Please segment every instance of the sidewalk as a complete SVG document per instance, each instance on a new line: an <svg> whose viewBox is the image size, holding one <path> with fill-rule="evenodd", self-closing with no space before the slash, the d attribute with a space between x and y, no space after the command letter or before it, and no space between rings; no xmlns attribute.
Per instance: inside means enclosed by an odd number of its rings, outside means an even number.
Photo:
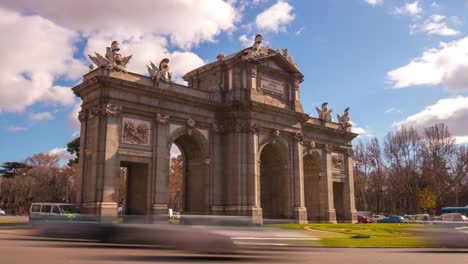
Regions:
<svg viewBox="0 0 468 264"><path fill-rule="evenodd" d="M4 216L0 216L0 225L3 224L11 224L24 223L28 223L29 221L29 220L28 216L16 216L6 215Z"/></svg>

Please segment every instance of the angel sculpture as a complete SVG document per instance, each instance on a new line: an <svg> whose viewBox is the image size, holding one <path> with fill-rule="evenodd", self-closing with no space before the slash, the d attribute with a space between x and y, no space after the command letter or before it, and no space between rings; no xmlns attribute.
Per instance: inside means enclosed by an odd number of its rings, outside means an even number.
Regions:
<svg viewBox="0 0 468 264"><path fill-rule="evenodd" d="M160 79L164 82L171 82L172 80L172 74L169 69L169 60L168 58L164 58L160 63L158 68L154 63L150 61L150 66L147 65L148 71L151 78L156 80L159 84Z"/></svg>
<svg viewBox="0 0 468 264"><path fill-rule="evenodd" d="M317 106L316 109L316 110L319 116L319 120L321 120L323 124L328 122L328 123L332 122L331 113L333 109L328 110L327 107L328 103L326 102L321 105L321 109L320 110Z"/></svg>
<svg viewBox="0 0 468 264"><path fill-rule="evenodd" d="M338 113L337 116L338 122L339 122L342 128L346 130L347 128L351 126L350 120L349 117L349 112L350 108L348 106L344 111L343 116L340 116Z"/></svg>
<svg viewBox="0 0 468 264"><path fill-rule="evenodd" d="M117 51L120 51L119 43L116 41L111 42L111 47L106 47L106 53L105 57L96 52L95 53L96 56L87 55L98 67L105 67L109 70L114 70L118 71L127 72L126 66L132 57L132 55L124 57Z"/></svg>

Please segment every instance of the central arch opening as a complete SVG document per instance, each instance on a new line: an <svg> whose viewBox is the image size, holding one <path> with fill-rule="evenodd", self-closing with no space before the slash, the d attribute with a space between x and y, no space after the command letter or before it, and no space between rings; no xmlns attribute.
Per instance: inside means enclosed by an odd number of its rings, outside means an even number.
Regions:
<svg viewBox="0 0 468 264"><path fill-rule="evenodd" d="M168 183L169 207L176 211L186 214L206 214L209 212L208 197L208 180L207 178L209 161L208 163L206 152L201 143L194 135L182 135L175 139L171 147L171 153L169 175Z"/></svg>
<svg viewBox="0 0 468 264"><path fill-rule="evenodd" d="M288 195L287 188L288 184L287 173L287 161L286 156L280 144L276 142L277 143L270 143L263 148L260 157L261 162L260 165L260 200L264 219L286 219L289 217L288 210Z"/></svg>

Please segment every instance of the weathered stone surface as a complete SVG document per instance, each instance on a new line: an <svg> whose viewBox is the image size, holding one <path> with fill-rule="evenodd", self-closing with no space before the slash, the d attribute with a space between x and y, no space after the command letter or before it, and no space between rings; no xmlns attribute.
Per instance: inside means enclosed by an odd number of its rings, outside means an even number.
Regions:
<svg viewBox="0 0 468 264"><path fill-rule="evenodd" d="M339 118L340 123L331 122L331 111L321 106L318 119L303 113L299 96L300 84L304 77L285 50L282 54L261 45L261 35L253 46L228 56L219 56L216 61L189 72L184 77L189 86L164 81L156 85L150 77L101 67L86 74L82 83L72 89L83 101L79 118L81 123L80 182L79 197L85 212L108 216L116 215L119 189L119 172L121 165L129 169L127 213L162 215L167 214L170 147L175 143L183 151L185 172L183 196L183 213L249 216L254 223L262 223L265 218L288 218L303 223L309 221L319 222L356 221L352 167L351 140L357 135L342 127L349 121L346 113Z"/></svg>

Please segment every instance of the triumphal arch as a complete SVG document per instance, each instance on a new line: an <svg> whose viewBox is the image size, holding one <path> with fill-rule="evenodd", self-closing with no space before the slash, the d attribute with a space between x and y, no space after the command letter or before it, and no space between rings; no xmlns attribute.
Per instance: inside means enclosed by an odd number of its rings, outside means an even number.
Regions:
<svg viewBox="0 0 468 264"><path fill-rule="evenodd" d="M300 97L300 85L304 76L286 50L274 50L262 44L262 35L257 35L252 46L228 56L219 53L215 61L186 73L183 77L187 85L173 83L168 59L163 59L158 66L152 63L148 66L149 77L127 71L126 66L132 56L122 57L118 42L114 41L104 56L97 53L89 58L94 62L82 83L73 88L74 93L82 99L82 108L79 114L81 125L79 199L85 212L105 216L117 216L120 168L125 165L128 169L126 209L127 214L164 215L168 210L168 187L170 148L175 143L180 149L184 158L183 197L183 214L239 215L251 217L253 222L261 223L263 219L294 219L298 222L356 222L354 195L351 140L357 136L351 130L347 109L333 121L326 102L317 108L317 117L304 113Z"/></svg>

